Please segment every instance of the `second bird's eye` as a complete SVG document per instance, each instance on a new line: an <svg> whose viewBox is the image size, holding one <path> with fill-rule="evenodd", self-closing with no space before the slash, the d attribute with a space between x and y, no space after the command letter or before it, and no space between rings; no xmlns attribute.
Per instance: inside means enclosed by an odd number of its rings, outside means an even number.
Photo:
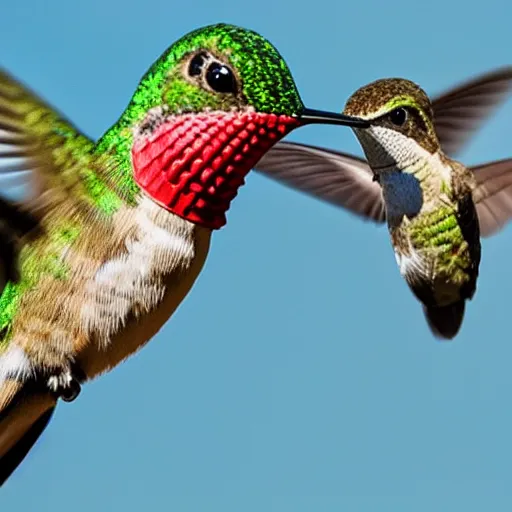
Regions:
<svg viewBox="0 0 512 512"><path fill-rule="evenodd" d="M206 80L209 86L215 91L221 93L236 93L237 91L236 81L232 70L227 66L218 62L213 62L208 68L206 75Z"/></svg>
<svg viewBox="0 0 512 512"><path fill-rule="evenodd" d="M407 118L407 113L406 109L400 107L392 111L389 115L389 117L392 123L397 126L401 126L406 122Z"/></svg>

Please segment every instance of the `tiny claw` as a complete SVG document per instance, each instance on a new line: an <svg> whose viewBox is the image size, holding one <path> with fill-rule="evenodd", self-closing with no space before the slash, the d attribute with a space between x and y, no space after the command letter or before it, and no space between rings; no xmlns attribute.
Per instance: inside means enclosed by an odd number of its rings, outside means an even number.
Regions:
<svg viewBox="0 0 512 512"><path fill-rule="evenodd" d="M47 386L56 398L60 398L66 402L72 402L77 398L81 391L81 384L74 374L68 371L69 372L62 373L58 375L52 375L47 382Z"/></svg>

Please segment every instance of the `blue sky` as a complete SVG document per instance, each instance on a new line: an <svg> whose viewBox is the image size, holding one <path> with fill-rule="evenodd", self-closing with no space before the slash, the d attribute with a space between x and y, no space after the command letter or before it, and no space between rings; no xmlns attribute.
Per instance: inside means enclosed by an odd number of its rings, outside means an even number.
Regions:
<svg viewBox="0 0 512 512"><path fill-rule="evenodd" d="M511 471L512 443L510 304L512 227L484 242L478 293L469 305L462 331L453 343L442 344L431 338L420 308L399 275L385 228L379 228L253 174L229 211L227 227L214 235L211 253L201 277L174 317L145 349L116 370L86 386L77 402L61 405L42 440L0 493L0 509L21 512L58 510L105 511L175 510L182 512L388 511L508 510L512 505ZM0 64L35 89L89 134L98 138L120 115L144 71L173 41L196 27L222 21L253 28L271 40L287 60L307 106L339 111L355 88L380 77L399 76L415 80L433 95L480 72L510 63L511 2L494 0L471 4L461 1L403 2L316 0L312 2L261 0L254 2L197 0L193 2L94 0L82 2L28 0L4 4L0 24ZM512 104L510 100L460 157L467 165L512 156L511 131ZM350 129L314 126L295 131L289 138L362 154Z"/></svg>

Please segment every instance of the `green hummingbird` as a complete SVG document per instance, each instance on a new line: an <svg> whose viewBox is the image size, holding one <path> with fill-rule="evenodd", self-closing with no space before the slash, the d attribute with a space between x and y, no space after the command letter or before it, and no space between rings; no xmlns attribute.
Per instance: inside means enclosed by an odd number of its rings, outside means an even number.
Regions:
<svg viewBox="0 0 512 512"><path fill-rule="evenodd" d="M442 339L453 339L462 325L466 301L475 294L481 254L480 236L491 236L512 218L512 159L507 159L469 168L447 156L459 150L486 113L494 109L499 99L504 99L512 87L512 68L506 68L476 79L431 102L425 92L413 82L403 79L381 79L359 89L347 101L344 113L368 120L371 126L365 128L353 128L368 161L347 154L316 147L283 142L275 146L256 166L257 170L272 178L347 209L354 213L378 223L387 223L400 272L416 297L422 304L429 327L435 336Z"/></svg>
<svg viewBox="0 0 512 512"><path fill-rule="evenodd" d="M18 205L6 205L5 223L18 230L10 234L11 255L19 251L19 279L12 273L0 297L0 483L4 482L24 458L51 419L58 399L75 400L82 383L110 370L149 341L168 320L190 290L202 268L209 249L211 233L226 224L226 212L249 171L273 144L295 128L316 122L352 126L369 126L368 122L350 116L305 108L285 61L271 43L255 32L224 23L197 29L173 44L146 72L121 118L97 141L92 141L41 99L4 72L0 72L0 172L29 173L31 196ZM6 268L11 268L12 261L1 260Z"/></svg>

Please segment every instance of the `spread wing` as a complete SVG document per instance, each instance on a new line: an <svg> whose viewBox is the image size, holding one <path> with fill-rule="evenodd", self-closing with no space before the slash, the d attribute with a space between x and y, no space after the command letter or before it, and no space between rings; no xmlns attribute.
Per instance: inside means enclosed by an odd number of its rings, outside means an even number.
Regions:
<svg viewBox="0 0 512 512"><path fill-rule="evenodd" d="M80 193L76 193L78 186L85 190L87 183L87 177L84 170L94 162L91 153L94 143L82 134L56 111L4 71L0 70L0 180L5 178L28 187L28 198L22 201L24 207L34 212L41 209L48 211L65 202L76 207L85 204Z"/></svg>
<svg viewBox="0 0 512 512"><path fill-rule="evenodd" d="M94 214L94 195L99 187L93 171L107 164L91 152L95 144L80 132L51 107L5 72L0 69L0 190L11 189L15 186L24 190L23 199L15 204L0 198L0 267L8 280L16 277L16 270L13 266L16 262L18 252L27 241L37 241L46 236L45 225L53 225L56 219Z"/></svg>
<svg viewBox="0 0 512 512"><path fill-rule="evenodd" d="M93 142L79 132L56 112L6 73L0 70L0 191L13 185L25 188L24 199L15 204L4 199L0 200L0 273L4 273L0 288L0 484L15 470L45 428L52 414L56 400L46 390L30 385L30 377L22 370L23 358L9 355L9 339L7 333L14 314L10 301L17 286L11 282L18 279L17 263L20 259L20 281L30 283L55 260L48 258L53 235L62 233L62 221L82 222L94 214L94 198L99 186L93 171L102 163L92 152ZM28 261L27 253L31 253L32 260ZM8 281L12 286L6 287Z"/></svg>
<svg viewBox="0 0 512 512"><path fill-rule="evenodd" d="M385 206L378 184L372 181L372 172L365 160L342 152L301 144L279 142L257 163L255 170L290 187L309 194L319 199L344 208L355 214L381 224L385 219ZM512 90L512 66L481 76L458 87L434 99L432 103L435 119L435 123L441 145L445 153L451 156L461 150L480 126L508 96Z"/></svg>
<svg viewBox="0 0 512 512"><path fill-rule="evenodd" d="M385 207L380 187L377 182L373 182L373 174L368 164L363 159L344 153L312 146L286 142L276 144L258 163L256 169L269 177L335 205L344 207L353 213L362 217L380 223L385 222Z"/></svg>
<svg viewBox="0 0 512 512"><path fill-rule="evenodd" d="M463 147L483 124L508 98L512 90L512 65L477 77L460 85L433 99L432 104L436 130L444 152L452 157L461 151Z"/></svg>
<svg viewBox="0 0 512 512"><path fill-rule="evenodd" d="M477 186L473 193L473 197L476 207L479 220L481 236L485 237L493 235L505 226L512 218L512 159L506 159L479 166L471 167L476 179Z"/></svg>

